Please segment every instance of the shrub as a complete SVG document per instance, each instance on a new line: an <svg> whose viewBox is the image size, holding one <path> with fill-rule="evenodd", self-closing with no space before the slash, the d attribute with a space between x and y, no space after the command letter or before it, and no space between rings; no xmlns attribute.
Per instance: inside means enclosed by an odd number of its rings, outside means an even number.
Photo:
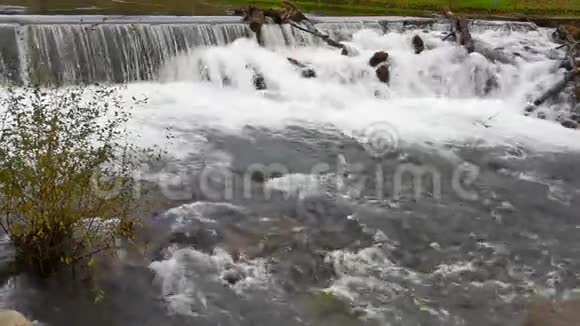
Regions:
<svg viewBox="0 0 580 326"><path fill-rule="evenodd" d="M132 175L136 168L153 154L152 149L141 149L127 141L126 124L130 116L130 110L125 109L116 89L96 87L94 88L49 90L35 89L8 90L0 102L0 225L10 237L16 249L16 258L18 263L44 276L51 274L64 265L71 265L90 258L96 253L113 248L115 240L120 237L132 238L136 221L130 215L135 198L133 191L134 182Z"/></svg>

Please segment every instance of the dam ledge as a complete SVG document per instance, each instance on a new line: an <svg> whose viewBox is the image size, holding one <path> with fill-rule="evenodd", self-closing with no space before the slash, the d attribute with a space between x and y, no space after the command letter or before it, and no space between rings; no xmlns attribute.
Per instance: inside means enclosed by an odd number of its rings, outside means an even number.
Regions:
<svg viewBox="0 0 580 326"><path fill-rule="evenodd" d="M89 25L102 24L149 24L153 25L166 24L222 24L241 23L241 17L237 16L129 16L107 15L0 15L0 24L33 25L62 24L85 24ZM383 22L401 23L405 21L428 23L434 23L442 20L436 18L395 16L320 16L308 15L308 18L314 23L349 23L372 22ZM493 21L485 21L488 23L493 23ZM506 22L497 21L498 24Z"/></svg>

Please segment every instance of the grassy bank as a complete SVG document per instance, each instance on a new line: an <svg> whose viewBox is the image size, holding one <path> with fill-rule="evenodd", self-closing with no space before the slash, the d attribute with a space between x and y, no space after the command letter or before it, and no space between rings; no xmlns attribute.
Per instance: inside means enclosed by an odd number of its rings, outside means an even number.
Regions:
<svg viewBox="0 0 580 326"><path fill-rule="evenodd" d="M574 16L580 16L580 1L576 0L463 0L346 0L310 0L302 1L297 2L304 10L321 14L378 15L423 15L427 12L437 11L443 8L449 8L453 11L470 14L493 15L533 15ZM250 1L238 0L226 0L231 5L240 5L248 3L264 6L277 6L280 1L272 0L254 0Z"/></svg>
<svg viewBox="0 0 580 326"><path fill-rule="evenodd" d="M325 15L407 15L420 16L445 8L462 13L480 15L519 15L580 17L580 1L576 0L300 0L296 1L304 11ZM278 7L280 0L23 0L0 0L0 5L24 6L31 13L88 14L147 14L156 15L160 14L173 15L222 15L229 9L245 6L251 4L266 7Z"/></svg>

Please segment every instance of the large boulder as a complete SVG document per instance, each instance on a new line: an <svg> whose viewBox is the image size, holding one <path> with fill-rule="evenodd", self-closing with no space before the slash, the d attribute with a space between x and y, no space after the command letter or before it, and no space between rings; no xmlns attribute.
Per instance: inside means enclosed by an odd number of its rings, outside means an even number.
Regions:
<svg viewBox="0 0 580 326"><path fill-rule="evenodd" d="M386 62L388 59L388 53L387 53L383 51L378 51L371 57L369 61L369 65L372 67L376 67L380 64Z"/></svg>
<svg viewBox="0 0 580 326"><path fill-rule="evenodd" d="M0 311L0 326L32 326L32 324L25 316L18 312L14 310L7 310L3 311Z"/></svg>
<svg viewBox="0 0 580 326"><path fill-rule="evenodd" d="M526 317L522 325L523 326L576 326L580 325L580 300L575 300L571 301L567 301L558 303L556 302L536 304L530 306Z"/></svg>
<svg viewBox="0 0 580 326"><path fill-rule="evenodd" d="M424 51L424 47L425 48L423 40L421 39L419 35L415 35L412 40L412 43L415 50L415 54L419 54Z"/></svg>
<svg viewBox="0 0 580 326"><path fill-rule="evenodd" d="M376 69L376 75L379 80L380 81L384 83L388 84L390 80L390 74L389 67L386 65L382 65Z"/></svg>

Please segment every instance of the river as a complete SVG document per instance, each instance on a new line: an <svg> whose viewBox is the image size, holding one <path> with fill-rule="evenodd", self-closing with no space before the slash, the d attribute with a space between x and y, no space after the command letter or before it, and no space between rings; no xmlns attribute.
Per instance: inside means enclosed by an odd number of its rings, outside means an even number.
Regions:
<svg viewBox="0 0 580 326"><path fill-rule="evenodd" d="M526 23L473 22L473 38L513 59L513 64L493 62L442 39L449 27L442 21L423 25L403 24L404 18L321 18L316 27L359 52L357 56L345 56L309 35L286 27L265 26L265 47L258 46L251 31L231 17L43 17L9 16L0 22L0 79L5 84L19 84L34 80L64 87L97 82L112 87L123 84L120 91L125 99L148 97L146 103L137 103L129 127L141 145L163 145L168 152L162 164L140 172L140 177L161 189L143 201L160 202L157 213L141 217L152 227L149 255L137 261L125 252L118 252L122 262L101 270L105 297L98 305L73 281L40 282L21 275L7 275L0 290L0 307L17 309L45 325L337 325L519 325L529 302L566 298L577 286L580 267L580 177L578 132L559 125L575 113L567 94L546 103L530 116L524 114L529 101L564 76L558 64L565 54L551 38L551 31ZM379 83L367 61L378 49L389 52L391 84ZM316 72L316 78L305 79L287 57L302 61ZM419 34L427 49L416 56L410 40ZM255 71L262 75L267 89L254 89ZM11 260L9 241L3 240L2 262Z"/></svg>

